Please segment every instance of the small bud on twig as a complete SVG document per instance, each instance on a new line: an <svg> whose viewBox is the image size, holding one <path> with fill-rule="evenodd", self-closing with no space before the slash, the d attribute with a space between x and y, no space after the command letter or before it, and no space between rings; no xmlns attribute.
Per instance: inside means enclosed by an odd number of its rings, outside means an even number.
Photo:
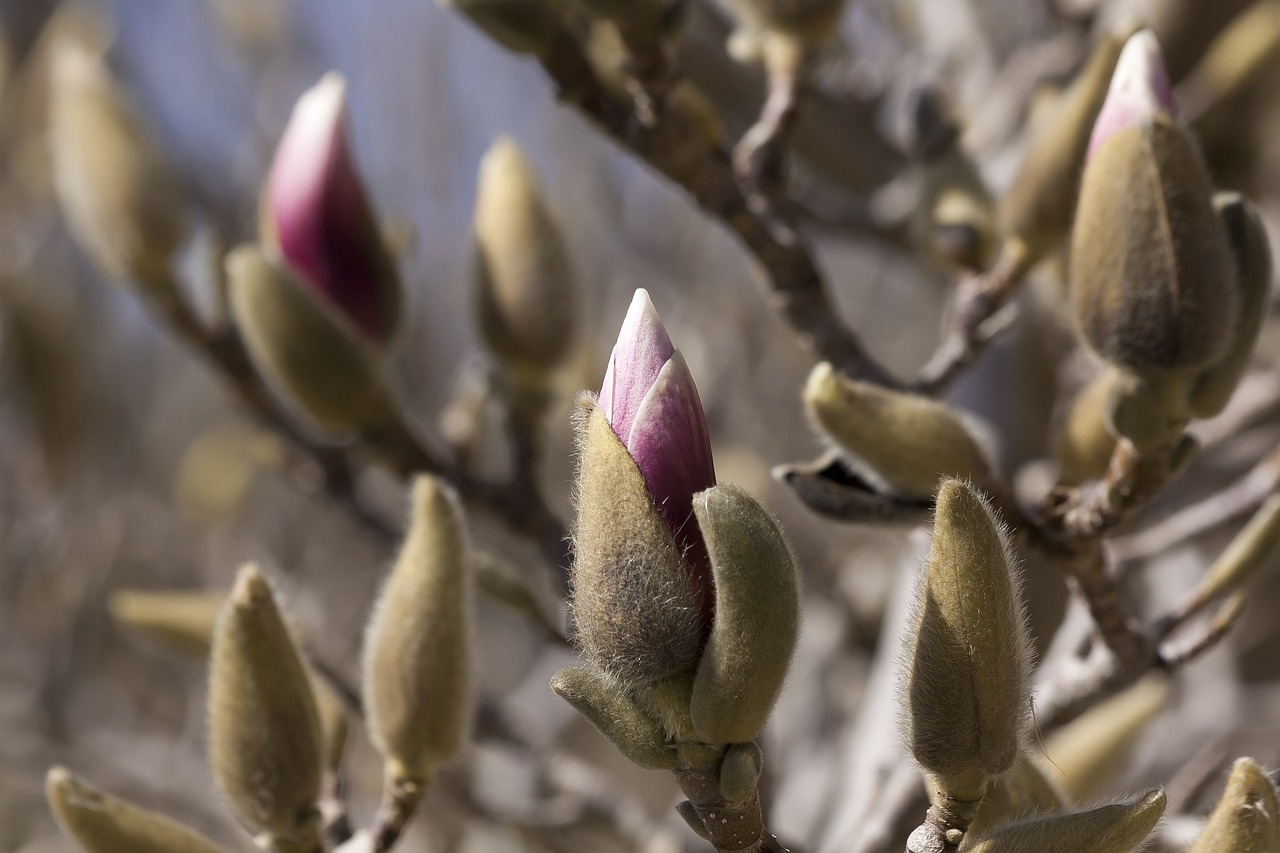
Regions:
<svg viewBox="0 0 1280 853"><path fill-rule="evenodd" d="M1141 844L1155 826L1165 810L1166 800L1163 790L1155 790L1136 800L1065 815L1038 816L998 828L969 847L970 853L1024 853L1029 850L1038 853L1129 853Z"/></svg>
<svg viewBox="0 0 1280 853"><path fill-rule="evenodd" d="M1240 758L1234 764L1225 790L1210 816L1201 835L1187 853L1226 853L1233 850L1242 853L1277 853L1280 849L1280 795L1267 773L1250 758Z"/></svg>

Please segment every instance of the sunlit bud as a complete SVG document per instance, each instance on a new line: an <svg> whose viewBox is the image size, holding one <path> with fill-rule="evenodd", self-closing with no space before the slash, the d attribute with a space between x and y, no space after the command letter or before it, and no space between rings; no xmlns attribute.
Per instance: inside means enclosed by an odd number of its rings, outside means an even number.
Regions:
<svg viewBox="0 0 1280 853"><path fill-rule="evenodd" d="M981 480L989 478L992 468L966 424L946 405L922 396L885 389L874 385L845 378L824 362L813 368L804 390L805 404L816 427L845 454L853 468L894 494L915 498L931 497L942 477L951 476Z"/></svg>
<svg viewBox="0 0 1280 853"><path fill-rule="evenodd" d="M161 591L119 590L112 593L108 603L109 611L117 623L157 644L163 649L196 657L205 657L209 652L213 632L225 594L206 591Z"/></svg>
<svg viewBox="0 0 1280 853"><path fill-rule="evenodd" d="M378 598L365 641L363 688L371 738L387 760L389 776L424 784L433 767L454 757L463 741L470 709L471 656L470 651L470 581L467 566L468 542L458 498L449 486L434 477L420 476L414 481L409 535Z"/></svg>
<svg viewBox="0 0 1280 853"><path fill-rule="evenodd" d="M548 48L556 35L563 27L553 3L548 0L439 0L442 7L458 10L491 38L515 53L539 54Z"/></svg>
<svg viewBox="0 0 1280 853"><path fill-rule="evenodd" d="M47 800L59 824L87 853L222 853L222 848L200 834L164 816L137 806L100 790L61 767L54 767L47 774L45 788Z"/></svg>
<svg viewBox="0 0 1280 853"><path fill-rule="evenodd" d="M1280 795L1268 774L1250 758L1240 758L1234 763L1225 791L1210 816L1200 837L1190 849L1188 853L1277 853L1280 849Z"/></svg>
<svg viewBox="0 0 1280 853"><path fill-rule="evenodd" d="M259 836L259 845L281 850L311 851L318 844L319 814L316 806L324 761L321 724L307 673L265 578L252 565L243 567L218 619L211 656L208 707L210 764L216 781L239 820Z"/></svg>
<svg viewBox="0 0 1280 853"><path fill-rule="evenodd" d="M551 681L552 690L568 702L581 714L631 762L648 769L672 770L678 762L674 745L668 743L663 725L638 706L627 694L626 690L606 674L591 667L574 667L559 671Z"/></svg>
<svg viewBox="0 0 1280 853"><path fill-rule="evenodd" d="M488 348L513 371L541 374L560 363L572 345L576 311L576 287L562 236L545 203L535 174L517 144L505 137L494 142L480 164L474 225L477 252L475 281L480 330Z"/></svg>
<svg viewBox="0 0 1280 853"><path fill-rule="evenodd" d="M916 611L907 641L909 650L902 696L908 743L913 755L947 799L968 803L980 800L990 779L1010 768L1018 754L1029 711L1029 646L1010 546L1000 524L983 498L970 486L958 480L946 480L939 489L932 545L917 595Z"/></svg>
<svg viewBox="0 0 1280 853"><path fill-rule="evenodd" d="M385 343L395 329L400 301L400 287L394 265L372 212L345 135L346 87L343 76L331 71L299 99L277 148L265 188L261 227L264 245L274 248L295 275L341 311L361 332L373 341Z"/></svg>
<svg viewBox="0 0 1280 853"><path fill-rule="evenodd" d="M1176 119L1177 108L1156 37L1150 30L1142 30L1129 39L1122 50L1109 86L1107 96L1094 124L1086 157L1090 158L1110 137L1123 130L1151 122L1160 117L1170 120Z"/></svg>
<svg viewBox="0 0 1280 853"><path fill-rule="evenodd" d="M1039 815L998 828L968 848L971 853L1025 853L1030 850L1039 853L1129 853L1139 846L1153 830L1165 810L1166 800L1163 790L1155 790L1136 800L1065 815Z"/></svg>

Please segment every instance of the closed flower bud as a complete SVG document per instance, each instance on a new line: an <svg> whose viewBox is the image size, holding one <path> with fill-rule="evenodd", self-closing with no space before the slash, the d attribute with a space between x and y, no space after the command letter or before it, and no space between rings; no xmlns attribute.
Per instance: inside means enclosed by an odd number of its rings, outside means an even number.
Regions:
<svg viewBox="0 0 1280 853"><path fill-rule="evenodd" d="M51 82L50 143L54 180L58 198L74 237L107 277L152 290L171 287L171 266L185 235L184 208L179 185L132 104L111 79L99 49L66 32L55 41Z"/></svg>
<svg viewBox="0 0 1280 853"><path fill-rule="evenodd" d="M799 583L793 557L775 521L758 502L737 486L720 485L697 494L693 504L697 522L707 544L714 576L716 603L711 633L697 668L690 707L691 721L700 740L707 743L744 743L753 740L761 731L780 691L797 638L799 623Z"/></svg>
<svg viewBox="0 0 1280 853"><path fill-rule="evenodd" d="M1039 853L1129 853L1141 845L1154 828L1165 810L1166 800L1163 790L1155 790L1136 800L1065 815L1040 815L998 828L969 847L970 853L1025 853L1030 850Z"/></svg>
<svg viewBox="0 0 1280 853"><path fill-rule="evenodd" d="M346 86L342 76L332 71L298 100L276 151L264 192L261 226L263 244L275 250L297 278L339 310L370 340L384 344L392 335L399 315L400 287L395 267L383 240L350 151L343 126L346 110Z"/></svg>
<svg viewBox="0 0 1280 853"><path fill-rule="evenodd" d="M443 7L457 10L468 18L491 38L513 52L528 54L540 54L550 46L555 36L564 27L551 0L438 0Z"/></svg>
<svg viewBox="0 0 1280 853"><path fill-rule="evenodd" d="M1250 758L1240 758L1234 763L1225 791L1210 816L1200 836L1188 853L1277 853L1280 849L1280 798L1275 785L1265 771Z"/></svg>
<svg viewBox="0 0 1280 853"><path fill-rule="evenodd" d="M921 396L894 391L843 377L827 363L819 363L810 374L804 392L806 406L817 429L842 451L856 471L896 495L919 499L932 496L941 478L948 476L971 478L981 481L990 477L991 467L969 428L948 406Z"/></svg>
<svg viewBox="0 0 1280 853"><path fill-rule="evenodd" d="M60 767L53 767L46 777L46 797L59 825L88 853L223 853L222 848L202 835L164 816L137 806L99 790L83 779Z"/></svg>
<svg viewBox="0 0 1280 853"><path fill-rule="evenodd" d="M411 527L372 614L364 647L363 691L371 739L387 760L389 777L424 784L433 767L454 757L461 745L469 719L471 668L470 639L470 582L467 565L468 542L459 501L450 486L433 477L419 476L413 484Z"/></svg>
<svg viewBox="0 0 1280 853"><path fill-rule="evenodd" d="M1024 749L1018 755L1009 771L992 782L982 800L965 835L970 838L979 838L995 827L1023 818L1034 813L1048 814L1063 812L1067 801L1063 794Z"/></svg>
<svg viewBox="0 0 1280 853"><path fill-rule="evenodd" d="M753 742L741 742L730 745L725 751L719 771L720 791L726 800L737 802L748 800L757 793L763 765L763 756L759 747Z"/></svg>
<svg viewBox="0 0 1280 853"><path fill-rule="evenodd" d="M542 374L563 360L573 340L576 288L562 236L546 205L531 166L515 142L503 137L492 145L480 164L474 225L477 255L475 280L480 330L488 348L513 371Z"/></svg>
<svg viewBox="0 0 1280 853"><path fill-rule="evenodd" d="M1109 424L1110 403L1115 385L1119 379L1119 370L1107 367L1090 381L1072 400L1054 441L1054 456L1060 468L1060 482L1069 485L1077 485L1089 480L1101 477L1107 469L1116 443L1115 437Z"/></svg>
<svg viewBox="0 0 1280 853"><path fill-rule="evenodd" d="M1144 30L1127 43L1091 139L1072 243L1071 272L1074 311L1081 333L1093 348L1112 363L1135 370L1183 371L1204 369L1226 355L1237 317L1239 299L1233 283L1235 274L1224 228L1211 202L1213 190L1198 148L1172 118L1172 103L1154 35Z"/></svg>
<svg viewBox="0 0 1280 853"><path fill-rule="evenodd" d="M234 249L227 259L230 305L237 327L255 364L276 391L304 417L327 433L338 435L375 430L396 422L398 415L376 355L347 320L286 269L251 245Z"/></svg>
<svg viewBox="0 0 1280 853"><path fill-rule="evenodd" d="M669 770L676 768L677 760L674 744L668 743L664 726L634 702L623 688L608 675L591 667L575 667L558 671L551 683L552 690L568 702L581 714L631 762L646 769Z"/></svg>
<svg viewBox="0 0 1280 853"><path fill-rule="evenodd" d="M1107 792L1108 787L1120 776L1138 738L1164 706L1169 694L1169 678L1161 673L1152 673L1121 693L1095 706L1081 716L1054 732L1044 745L1044 758L1040 768L1055 778L1073 801L1082 801Z"/></svg>
<svg viewBox="0 0 1280 853"><path fill-rule="evenodd" d="M919 587L916 611L912 624L903 693L908 744L917 762L932 777L944 798L963 803L980 801L990 778L1006 771L1018 756L1029 710L1029 648L1013 559L1006 536L986 501L968 484L949 479L939 489L932 545Z"/></svg>
<svg viewBox="0 0 1280 853"><path fill-rule="evenodd" d="M318 848L319 814L316 806L323 768L321 724L306 671L266 580L253 565L241 569L219 619L212 648L208 703L210 764L216 781L239 820L258 835L261 846L304 853Z"/></svg>
<svg viewBox="0 0 1280 853"><path fill-rule="evenodd" d="M157 644L164 649L196 657L205 657L209 652L214 628L224 598L224 594L205 591L172 592L167 591L119 590L111 594L108 605L111 614L117 623Z"/></svg>

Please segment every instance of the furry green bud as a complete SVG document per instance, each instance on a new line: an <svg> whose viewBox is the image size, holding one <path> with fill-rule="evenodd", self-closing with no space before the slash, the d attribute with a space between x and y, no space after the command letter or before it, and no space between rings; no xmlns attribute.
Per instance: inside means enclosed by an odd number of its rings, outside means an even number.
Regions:
<svg viewBox="0 0 1280 853"><path fill-rule="evenodd" d="M743 743L753 740L761 731L781 688L797 638L799 619L799 582L793 558L776 522L756 500L737 486L719 485L695 495L694 513L707 545L713 572L716 603L711 633L697 667L690 707L691 721L700 739L708 743Z"/></svg>
<svg viewBox="0 0 1280 853"><path fill-rule="evenodd" d="M746 801L756 794L763 764L763 758L760 748L753 742L731 744L726 750L719 771L721 793L726 800L737 802Z"/></svg>
<svg viewBox="0 0 1280 853"><path fill-rule="evenodd" d="M47 800L59 824L88 853L223 853L222 848L200 834L162 815L139 807L100 790L61 767L54 767L47 774L45 787Z"/></svg>
<svg viewBox="0 0 1280 853"><path fill-rule="evenodd" d="M514 53L539 54L549 47L554 37L563 26L550 0L439 0L442 6L462 13L489 36Z"/></svg>
<svg viewBox="0 0 1280 853"><path fill-rule="evenodd" d="M1280 849L1280 798L1275 785L1264 770L1250 758L1240 758L1234 763L1225 791L1210 816L1201 835L1187 853L1277 853Z"/></svg>
<svg viewBox="0 0 1280 853"><path fill-rule="evenodd" d="M214 778L239 820L260 836L260 846L276 845L278 850L312 851L318 844L319 814L316 806L324 761L321 725L308 675L276 603L269 584L255 566L243 566L220 614L213 641L208 696L209 752Z"/></svg>
<svg viewBox="0 0 1280 853"><path fill-rule="evenodd" d="M1196 417L1209 418L1219 414L1225 407L1248 366L1263 322L1267 314L1272 270L1271 256L1266 231L1256 210L1246 199L1235 193L1219 193L1213 198L1214 206L1224 225L1234 256L1240 309L1238 322L1231 339L1230 347L1223 358L1200 375L1191 391L1189 405Z"/></svg>
<svg viewBox="0 0 1280 853"><path fill-rule="evenodd" d="M1161 673L1152 673L1121 693L1095 706L1081 716L1054 732L1044 745L1045 760L1040 764L1043 771L1054 776L1073 801L1082 801L1105 792L1121 773L1137 739L1164 706L1169 694L1169 678Z"/></svg>
<svg viewBox="0 0 1280 853"><path fill-rule="evenodd" d="M413 484L410 532L384 585L370 621L364 649L363 689L371 738L388 763L389 773L399 779L425 783L432 767L453 757L462 743L470 708L470 582L467 567L468 542L458 498L449 486L435 477L419 476Z"/></svg>
<svg viewBox="0 0 1280 853"><path fill-rule="evenodd" d="M969 428L953 410L943 404L921 396L888 390L874 385L845 378L824 361L812 370L804 391L805 404L816 427L846 454L851 465L861 474L895 494L918 499L930 497L944 476L968 477L980 481L990 477L991 467Z"/></svg>
<svg viewBox="0 0 1280 853"><path fill-rule="evenodd" d="M663 725L636 704L610 676L591 667L574 667L561 670L552 679L551 686L554 692L570 704L582 715L631 762L647 769L672 770L678 762L674 746L668 742Z"/></svg>
<svg viewBox="0 0 1280 853"><path fill-rule="evenodd" d="M159 591L119 590L111 594L108 604L109 611L117 623L168 650L184 655L203 658L209 653L214 629L224 598L224 594L205 591Z"/></svg>
<svg viewBox="0 0 1280 853"><path fill-rule="evenodd" d="M474 225L477 255L475 276L480 329L487 346L504 364L517 371L545 372L561 361L572 343L575 314L575 285L563 238L545 203L535 174L518 145L504 137L494 142L480 164Z"/></svg>
<svg viewBox="0 0 1280 853"><path fill-rule="evenodd" d="M1018 754L1029 711L1029 647L1011 549L1000 524L984 499L970 486L958 480L948 480L940 487L931 549L917 593L903 694L908 745L917 761L934 779L945 797L966 803L980 800L990 778L1008 770Z"/></svg>
<svg viewBox="0 0 1280 853"><path fill-rule="evenodd" d="M1146 839L1164 813L1166 802L1164 791L1157 789L1135 800L1064 815L1040 815L998 828L969 847L970 853L1090 853L1130 853Z"/></svg>
<svg viewBox="0 0 1280 853"><path fill-rule="evenodd" d="M253 246L240 246L227 259L231 312L254 362L276 391L302 415L329 434L376 430L397 421L396 407L374 351L363 341L347 319L321 299L277 261Z"/></svg>
<svg viewBox="0 0 1280 853"><path fill-rule="evenodd" d="M993 828L1025 817L1033 813L1062 813L1066 804L1065 796L1023 749L1018 755L1009 771L991 783L966 832L966 837L979 838Z"/></svg>

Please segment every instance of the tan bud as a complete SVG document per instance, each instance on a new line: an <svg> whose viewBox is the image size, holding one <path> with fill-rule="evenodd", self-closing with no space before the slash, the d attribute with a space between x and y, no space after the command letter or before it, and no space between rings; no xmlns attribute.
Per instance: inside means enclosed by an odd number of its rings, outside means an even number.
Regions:
<svg viewBox="0 0 1280 853"><path fill-rule="evenodd" d="M1107 469L1116 441L1110 425L1110 402L1119 374L1115 368L1108 367L1092 379L1076 396L1071 404L1054 441L1054 454L1061 470L1060 480L1065 484L1075 485L1101 477Z"/></svg>
<svg viewBox="0 0 1280 853"><path fill-rule="evenodd" d="M991 467L969 428L950 407L925 397L890 390L843 377L827 363L820 363L812 370L804 391L806 405L816 427L847 455L858 472L882 485L886 490L907 497L925 499L931 496L944 476L967 477L980 481L990 478Z"/></svg>
<svg viewBox="0 0 1280 853"><path fill-rule="evenodd" d="M1106 404L1106 420L1112 435L1126 438L1139 450L1145 451L1173 444L1181 438L1190 419L1187 398L1195 378L1188 374L1157 371L1135 372L1121 369L1116 372Z"/></svg>
<svg viewBox="0 0 1280 853"><path fill-rule="evenodd" d="M1054 732L1044 744L1044 756L1039 763L1042 771L1056 780L1072 800L1077 802L1106 793L1110 785L1118 779L1139 737L1163 707L1169 695L1169 678L1161 673L1151 673L1128 689L1092 708L1081 716Z"/></svg>
<svg viewBox="0 0 1280 853"><path fill-rule="evenodd" d="M488 348L505 364L515 370L541 374L562 361L572 342L576 311L576 288L564 240L545 202L533 169L515 142L504 136L493 143L481 162L478 179L474 229L477 251L475 282L480 330Z"/></svg>
<svg viewBox="0 0 1280 853"><path fill-rule="evenodd" d="M1268 498L1210 567L1198 587L1198 595L1207 602L1242 589L1261 571L1273 567L1280 535L1280 494Z"/></svg>
<svg viewBox="0 0 1280 853"><path fill-rule="evenodd" d="M74 237L107 277L149 288L169 288L172 262L185 236L184 207L179 184L142 122L136 108L112 80L99 47L88 44L84 38L64 31L55 38L51 84L50 144L56 192Z"/></svg>
<svg viewBox="0 0 1280 853"><path fill-rule="evenodd" d="M756 794L763 764L763 758L760 748L753 742L731 744L726 750L720 766L719 774L720 790L723 797L732 802L746 801Z"/></svg>
<svg viewBox="0 0 1280 853"><path fill-rule="evenodd" d="M237 817L266 842L301 851L314 850L319 828L316 802L320 789L323 750L321 726L308 675L276 603L269 584L255 566L248 565L240 569L235 584L224 605L214 634L208 700L209 752L214 778Z"/></svg>
<svg viewBox="0 0 1280 853"><path fill-rule="evenodd" d="M606 674L591 667L574 667L561 670L551 680L552 691L568 702L581 714L630 761L641 767L658 770L673 770L678 762L673 744L668 743L663 725L638 706L627 694L623 687Z"/></svg>
<svg viewBox="0 0 1280 853"><path fill-rule="evenodd" d="M1164 113L1113 134L1093 152L1084 173L1071 252L1072 299L1077 322L1084 339L1109 362L1135 370L1198 371L1221 359L1228 351L1238 315L1238 290L1231 286L1235 273L1224 227L1212 204L1213 189L1200 154L1191 138Z"/></svg>
<svg viewBox="0 0 1280 853"><path fill-rule="evenodd" d="M97 789L86 780L74 775L63 767L54 767L47 774L45 787L47 800L59 824L88 853L223 853L223 849L202 835L160 814L147 810Z"/></svg>
<svg viewBox="0 0 1280 853"><path fill-rule="evenodd" d="M707 743L745 743L753 740L763 727L782 686L799 631L799 580L791 552L773 517L753 498L737 486L719 485L694 495L693 510L710 556L715 588L715 613L709 638L697 667L689 713L698 738Z"/></svg>
<svg viewBox="0 0 1280 853"><path fill-rule="evenodd" d="M1219 414L1226 406L1249 364L1263 322L1267 314L1272 271L1271 255L1265 228L1253 206L1237 193L1219 193L1213 198L1214 206L1223 222L1235 261L1239 303L1239 320L1232 334L1229 348L1225 356L1198 377L1190 393L1189 407L1197 418L1209 418Z"/></svg>
<svg viewBox="0 0 1280 853"><path fill-rule="evenodd" d="M1018 755L1009 771L991 783L966 832L966 837L979 838L995 827L1023 818L1033 813L1054 814L1064 811L1067 799L1024 749Z"/></svg>
<svg viewBox="0 0 1280 853"><path fill-rule="evenodd" d="M456 10L467 17L490 37L515 53L539 54L546 50L563 26L553 5L549 0L438 0L443 7Z"/></svg>
<svg viewBox="0 0 1280 853"><path fill-rule="evenodd" d="M1034 136L1012 183L1000 202L998 217L1001 231L1007 239L1016 241L1031 258L1039 259L1056 249L1065 239L1070 229L1077 199L1080 176L1094 123L1107 94L1111 78L1122 49L1131 31L1106 35L1095 47L1086 64L1062 96L1054 112Z"/></svg>
<svg viewBox="0 0 1280 853"><path fill-rule="evenodd" d="M203 658L208 654L216 621L225 595L208 591L159 591L119 590L111 594L108 605L112 617L119 624L153 642L164 650L184 655Z"/></svg>
<svg viewBox="0 0 1280 853"><path fill-rule="evenodd" d="M1280 798L1275 785L1265 771L1248 757L1238 759L1233 766L1226 788L1210 816L1202 834L1187 853L1229 853L1234 850L1243 853L1277 853L1280 849Z"/></svg>
<svg viewBox="0 0 1280 853"><path fill-rule="evenodd" d="M334 771L338 768L345 750L348 735L347 712L344 702L334 691L329 682L313 670L309 670L310 681L319 719L323 745L323 753L326 767Z"/></svg>
<svg viewBox="0 0 1280 853"><path fill-rule="evenodd" d="M998 828L969 847L970 853L1025 853L1030 850L1039 853L1129 853L1143 843L1164 813L1166 802L1164 791L1156 789L1135 800L1064 815L1037 816Z"/></svg>
<svg viewBox="0 0 1280 853"><path fill-rule="evenodd" d="M463 740L471 707L470 582L468 567L468 539L458 498L451 487L436 477L418 476L413 485L410 531L375 605L364 646L363 688L371 737L396 777L423 784L434 766L455 756Z"/></svg>
<svg viewBox="0 0 1280 853"><path fill-rule="evenodd" d="M981 799L989 779L1009 769L1018 754L1029 711L1029 646L1012 553L1002 527L984 499L970 486L958 480L946 480L939 490L932 545L918 590L903 693L908 744L918 763L934 777L944 796L964 803Z"/></svg>
<svg viewBox="0 0 1280 853"><path fill-rule="evenodd" d="M572 581L576 640L586 657L630 690L691 669L698 659L702 631L699 605L692 588L690 572L676 546L670 530L657 511L643 476L602 412L591 401L580 420L578 433L579 473Z"/></svg>
<svg viewBox="0 0 1280 853"><path fill-rule="evenodd" d="M397 409L376 355L342 315L325 304L280 263L268 258L259 248L245 245L234 250L227 258L230 304L237 327L256 366L276 390L301 416L331 435L376 430L398 421Z"/></svg>

